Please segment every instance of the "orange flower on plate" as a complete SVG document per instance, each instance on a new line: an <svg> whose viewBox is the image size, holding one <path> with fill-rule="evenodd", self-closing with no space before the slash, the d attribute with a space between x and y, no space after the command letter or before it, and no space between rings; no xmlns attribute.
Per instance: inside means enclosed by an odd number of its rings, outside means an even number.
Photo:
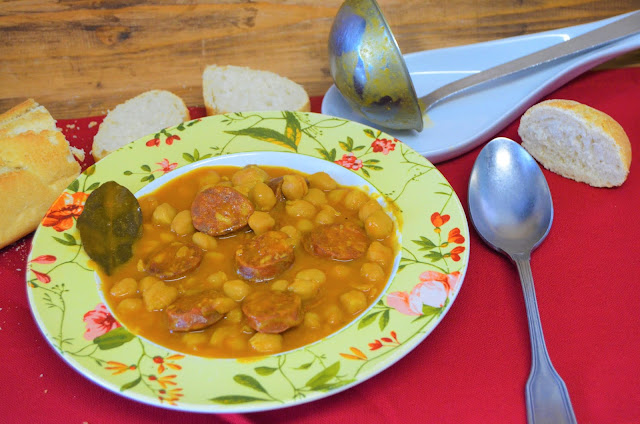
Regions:
<svg viewBox="0 0 640 424"><path fill-rule="evenodd" d="M41 224L46 227L51 227L58 232L62 232L68 230L73 226L74 218L79 217L83 210L88 194L83 192L70 193L66 192L61 195L51 207L45 216Z"/></svg>

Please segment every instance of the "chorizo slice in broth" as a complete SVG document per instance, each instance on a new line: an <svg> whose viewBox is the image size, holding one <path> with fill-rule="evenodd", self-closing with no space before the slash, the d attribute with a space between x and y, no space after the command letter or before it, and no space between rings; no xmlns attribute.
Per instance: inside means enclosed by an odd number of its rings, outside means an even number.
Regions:
<svg viewBox="0 0 640 424"><path fill-rule="evenodd" d="M302 299L297 295L290 292L283 292L266 289L255 291L245 298L242 306L242 310L246 317L248 325L255 330L261 333L280 333L285 331L290 328L298 325L303 321L304 315L302 308Z"/></svg>
<svg viewBox="0 0 640 424"><path fill-rule="evenodd" d="M199 293L180 297L173 303L167 307L165 311L167 316L168 328L173 331L178 331L182 332L198 330L208 327L212 325L221 319L224 316L215 309L218 304L217 300L223 296L215 290L210 290Z"/></svg>
<svg viewBox="0 0 640 424"><path fill-rule="evenodd" d="M234 231L246 226L249 218L254 211L254 207L251 201L245 196L233 188L225 186L213 186L199 192L194 199L191 206L191 211L193 226L198 230L211 236L220 236Z"/></svg>
<svg viewBox="0 0 640 424"><path fill-rule="evenodd" d="M244 279L255 282L261 282L271 280L289 268L293 263L295 259L293 244L288 235L280 231L268 231L249 240L239 247L236 253L235 258L238 274Z"/></svg>
<svg viewBox="0 0 640 424"><path fill-rule="evenodd" d="M361 228L354 224L347 222L319 226L312 230L307 236L304 241L304 246L307 251L316 256L343 261L353 260L363 256L367 249L369 244L369 239L365 231Z"/></svg>
<svg viewBox="0 0 640 424"><path fill-rule="evenodd" d="M197 267L200 263L204 255L203 250L196 245L174 241L156 250L149 255L143 263L144 270L150 274L155 276L164 281L178 279Z"/></svg>

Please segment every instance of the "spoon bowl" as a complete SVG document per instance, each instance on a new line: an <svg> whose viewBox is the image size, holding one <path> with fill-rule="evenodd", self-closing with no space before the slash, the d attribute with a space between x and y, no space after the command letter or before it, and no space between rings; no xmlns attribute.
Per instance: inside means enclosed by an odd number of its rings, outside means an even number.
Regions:
<svg viewBox="0 0 640 424"><path fill-rule="evenodd" d="M507 138L495 138L481 150L471 172L468 195L471 220L482 239L495 249L508 255L517 266L523 290L529 325L532 353L531 372L525 389L528 423L571 424L576 422L566 386L552 365L545 344L538 310L530 265L530 254L548 234L553 220L553 208L550 190L542 172L534 160L524 148Z"/></svg>
<svg viewBox="0 0 640 424"><path fill-rule="evenodd" d="M506 138L497 138L484 148L476 160L469 183L469 204L477 231L490 246L509 255L530 252L542 242L550 230L553 219L553 207L551 195L545 178L534 159L518 144Z"/></svg>

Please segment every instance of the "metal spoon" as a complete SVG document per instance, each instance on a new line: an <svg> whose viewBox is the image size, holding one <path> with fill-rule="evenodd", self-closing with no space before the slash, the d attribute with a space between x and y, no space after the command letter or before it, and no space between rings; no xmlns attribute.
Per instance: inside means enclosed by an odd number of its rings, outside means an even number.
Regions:
<svg viewBox="0 0 640 424"><path fill-rule="evenodd" d="M583 52L590 51L620 39L640 32L640 10L616 21L547 48L452 82L418 99L414 86L398 45L380 9L375 0L346 0L335 17L329 36L330 71L336 86L352 108L373 123L390 129L411 129L423 131L423 112L442 100L475 86Z"/></svg>
<svg viewBox="0 0 640 424"><path fill-rule="evenodd" d="M546 349L538 311L530 264L530 254L544 239L550 230L553 218L553 208L551 196L545 177L533 158L518 144L509 139L500 137L491 141L482 149L474 164L470 178L468 196L471 219L478 233L488 245L510 257L517 266L523 289L529 325L532 353L532 367L525 391L528 422L558 424L576 422L566 386L553 367Z"/></svg>

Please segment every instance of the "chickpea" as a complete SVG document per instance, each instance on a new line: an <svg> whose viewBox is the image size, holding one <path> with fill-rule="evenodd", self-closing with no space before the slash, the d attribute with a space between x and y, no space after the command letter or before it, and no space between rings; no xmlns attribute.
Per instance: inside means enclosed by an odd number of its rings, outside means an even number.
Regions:
<svg viewBox="0 0 640 424"><path fill-rule="evenodd" d="M246 185L252 186L259 182L263 182L267 181L269 177L267 173L256 165L248 165L243 168L232 175L231 180L233 186L237 186Z"/></svg>
<svg viewBox="0 0 640 424"><path fill-rule="evenodd" d="M390 235L393 229L393 222L389 216L381 209L371 214L365 221L365 230L369 237L376 239L381 239L385 238Z"/></svg>
<svg viewBox="0 0 640 424"><path fill-rule="evenodd" d="M183 335L181 339L188 347L192 348L196 348L197 346L205 344L207 341L207 335L204 333L190 332Z"/></svg>
<svg viewBox="0 0 640 424"><path fill-rule="evenodd" d="M249 184L242 184L244 185L234 186L233 188L240 193L245 196L248 197L250 192L253 187L253 185Z"/></svg>
<svg viewBox="0 0 640 424"><path fill-rule="evenodd" d="M373 283L384 281L386 277L383 268L379 264L372 262L367 262L362 265L360 269L360 276Z"/></svg>
<svg viewBox="0 0 640 424"><path fill-rule="evenodd" d="M310 188L307 194L302 199L311 203L315 206L320 207L328 202L325 192L319 189L315 188Z"/></svg>
<svg viewBox="0 0 640 424"><path fill-rule="evenodd" d="M335 265L332 269L332 273L335 277L340 278L347 278L351 273L351 268L346 265L342 264L337 264L339 265Z"/></svg>
<svg viewBox="0 0 640 424"><path fill-rule="evenodd" d="M307 194L308 190L307 183L302 175L294 174L283 175L282 190L283 194L287 200L296 200L301 199Z"/></svg>
<svg viewBox="0 0 640 424"><path fill-rule="evenodd" d="M268 211L272 209L277 202L277 200L273 191L268 185L262 182L257 182L252 188L249 193L249 197L251 201L255 204L256 209L259 211Z"/></svg>
<svg viewBox="0 0 640 424"><path fill-rule="evenodd" d="M211 261L212 262L221 262L225 260L226 259L224 254L220 252L210 251L206 253L205 252L204 258L207 262Z"/></svg>
<svg viewBox="0 0 640 424"><path fill-rule="evenodd" d="M237 334L237 327L233 326L234 327L219 327L215 329L211 336L209 340L209 344L216 346L222 346L227 338L233 335Z"/></svg>
<svg viewBox="0 0 640 424"><path fill-rule="evenodd" d="M296 294L303 300L308 300L314 297L318 294L320 287L320 283L312 280L296 279L288 286L287 290Z"/></svg>
<svg viewBox="0 0 640 424"><path fill-rule="evenodd" d="M172 222L178 211L171 205L167 203L163 203L154 209L152 216L152 222L157 225L165 225L169 226Z"/></svg>
<svg viewBox="0 0 640 424"><path fill-rule="evenodd" d="M274 228L276 223L275 219L267 212L256 211L248 218L248 225L254 232L257 235L264 233Z"/></svg>
<svg viewBox="0 0 640 424"><path fill-rule="evenodd" d="M330 304L325 308L324 313L325 318L326 322L332 326L340 325L343 321L344 317L344 314L340 308L337 304Z"/></svg>
<svg viewBox="0 0 640 424"><path fill-rule="evenodd" d="M216 248L218 244L216 238L204 233L200 232L195 232L192 236L192 240L194 244L195 244L204 250L212 250Z"/></svg>
<svg viewBox="0 0 640 424"><path fill-rule="evenodd" d="M287 201L285 206L286 214L292 217L297 217L311 219L316 215L316 209L314 205L309 202L299 199L301 200L295 200Z"/></svg>
<svg viewBox="0 0 640 424"><path fill-rule="evenodd" d="M191 214L190 210L185 209L179 212L174 218L171 223L171 227L172 231L179 235L186 235L195 232L195 228L193 227Z"/></svg>
<svg viewBox="0 0 640 424"><path fill-rule="evenodd" d="M283 338L281 334L277 334L255 333L249 340L249 344L255 351L263 353L276 352L282 349L283 342Z"/></svg>
<svg viewBox="0 0 640 424"><path fill-rule="evenodd" d="M298 272L295 278L298 279L312 281L321 284L325 283L326 279L326 276L324 272L318 269L313 268L309 268Z"/></svg>
<svg viewBox="0 0 640 424"><path fill-rule="evenodd" d="M216 311L221 314L225 314L230 311L237 308L237 304L236 301L228 297L222 296L214 299L213 306Z"/></svg>
<svg viewBox="0 0 640 424"><path fill-rule="evenodd" d="M222 271L219 271L209 275L206 279L207 287L209 287L213 289L218 289L222 288L223 284L228 280L226 273Z"/></svg>
<svg viewBox="0 0 640 424"><path fill-rule="evenodd" d="M317 188L321 190L326 191L336 189L337 185L336 181L325 172L318 172L313 174L308 177L309 185L313 188Z"/></svg>
<svg viewBox="0 0 640 424"><path fill-rule="evenodd" d="M324 209L319 211L316 215L314 219L314 222L320 225L326 225L333 224L335 221L336 217L334 214L327 210Z"/></svg>
<svg viewBox="0 0 640 424"><path fill-rule="evenodd" d="M244 337L239 336L235 335L237 336L232 336L227 338L225 341L226 346L230 349L234 351L242 351L247 349L247 339L246 341Z"/></svg>
<svg viewBox="0 0 640 424"><path fill-rule="evenodd" d="M307 219L301 219L297 222L296 227L300 232L305 233L310 232L314 227L314 223Z"/></svg>
<svg viewBox="0 0 640 424"><path fill-rule="evenodd" d="M243 314L241 309L239 308L235 308L228 312L227 313L225 318L226 322L233 323L240 323L242 320L244 315Z"/></svg>
<svg viewBox="0 0 640 424"><path fill-rule="evenodd" d="M201 178L199 182L200 184L200 190L213 186L220 182L221 178L219 174L215 171L211 170L206 172L208 173L202 177Z"/></svg>
<svg viewBox="0 0 640 424"><path fill-rule="evenodd" d="M176 238L176 234L169 232L161 232L159 235L160 240L165 243L169 243L175 240Z"/></svg>
<svg viewBox="0 0 640 424"><path fill-rule="evenodd" d="M383 208L375 199L371 199L364 204L359 208L358 216L361 221L365 221L367 217L373 213Z"/></svg>
<svg viewBox="0 0 640 424"><path fill-rule="evenodd" d="M366 255L366 259L372 262L376 262L383 267L387 265L391 259L393 253L391 249L378 241L373 241L367 250Z"/></svg>
<svg viewBox="0 0 640 424"><path fill-rule="evenodd" d="M162 310L175 301L178 295L178 291L175 287L167 285L162 281L159 280L154 284L143 292L143 299L147 310L151 312L152 311Z"/></svg>
<svg viewBox="0 0 640 424"><path fill-rule="evenodd" d="M327 193L327 198L329 202L335 204L340 203L344 199L348 192L348 189L338 188Z"/></svg>
<svg viewBox="0 0 640 424"><path fill-rule="evenodd" d="M362 205L366 203L369 199L368 195L362 191L358 189L353 189L346 194L343 200L343 203L346 208L354 211L359 209Z"/></svg>
<svg viewBox="0 0 640 424"><path fill-rule="evenodd" d="M140 281L138 287L140 292L143 293L149 288L158 282L162 282L163 281L154 276L144 276Z"/></svg>
<svg viewBox="0 0 640 424"><path fill-rule="evenodd" d="M282 279L274 281L271 285L271 290L278 291L284 291L288 289L289 283L287 280Z"/></svg>
<svg viewBox="0 0 640 424"><path fill-rule="evenodd" d="M288 226L284 226L279 230L281 231L288 235L293 240L294 246L298 245L301 240L302 236L301 232L297 229L290 225L286 225Z"/></svg>
<svg viewBox="0 0 640 424"><path fill-rule="evenodd" d="M220 186L229 187L233 187L233 183L230 181L222 181L215 185Z"/></svg>
<svg viewBox="0 0 640 424"><path fill-rule="evenodd" d="M365 309L367 305L367 299L365 294L360 291L356 290L352 290L342 294L339 298L342 305L348 314L352 315L357 313Z"/></svg>
<svg viewBox="0 0 640 424"><path fill-rule="evenodd" d="M320 316L317 313L313 312L307 312L304 317L303 321L303 325L312 329L319 328L322 324Z"/></svg>
<svg viewBox="0 0 640 424"><path fill-rule="evenodd" d="M246 283L242 280L237 279L235 280L230 280L223 283L222 289L225 295L238 302L243 300L251 291L251 287Z"/></svg>
<svg viewBox="0 0 640 424"><path fill-rule="evenodd" d="M121 313L125 314L139 311L143 308L143 303L142 299L138 298L126 298L121 301L116 308L117 313Z"/></svg>
<svg viewBox="0 0 640 424"><path fill-rule="evenodd" d="M117 282L111 287L110 292L111 295L117 297L126 297L131 296L137 294L138 286L138 282L134 278L128 277Z"/></svg>

